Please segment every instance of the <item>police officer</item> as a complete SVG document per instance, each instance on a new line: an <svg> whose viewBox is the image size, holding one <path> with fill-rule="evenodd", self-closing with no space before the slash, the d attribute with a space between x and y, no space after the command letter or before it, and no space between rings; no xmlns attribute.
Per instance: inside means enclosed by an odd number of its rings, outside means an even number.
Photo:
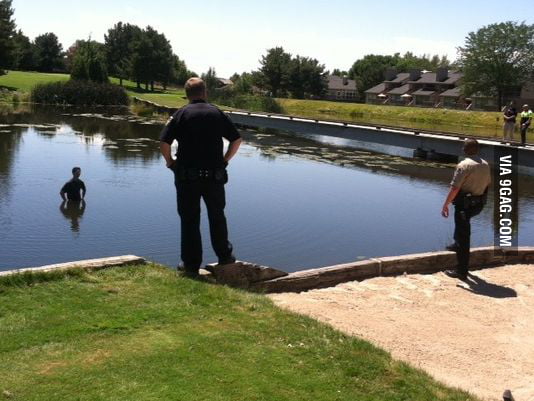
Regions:
<svg viewBox="0 0 534 401"><path fill-rule="evenodd" d="M224 185L227 181L226 165L237 152L241 143L240 135L230 119L217 107L208 103L205 84L200 78L190 78L184 85L189 104L176 111L168 121L160 136L160 150L166 162L166 166L174 172L174 178L177 195L178 214L181 220L181 258L184 264L178 267L188 276L197 277L202 260L202 249L200 229L200 199L204 200L207 210L210 229L211 243L221 265L236 262L232 252L232 246L228 239L227 223L224 212L225 204L225 192ZM171 155L171 145L175 139L179 143L175 160ZM223 137L230 142L227 151L223 155Z"/></svg>
<svg viewBox="0 0 534 401"><path fill-rule="evenodd" d="M524 145L526 144L526 140L527 132L530 126L534 113L530 109L528 104L524 104L522 107L522 111L520 114L520 126L521 140L521 144Z"/></svg>
<svg viewBox="0 0 534 401"><path fill-rule="evenodd" d="M465 280L467 276L469 264L471 224L470 219L481 212L486 202L488 188L491 182L490 168L487 162L478 156L479 144L475 139L467 139L464 143L463 149L466 156L464 160L457 165L450 185L450 190L443 205L441 213L446 219L449 215L448 205L452 202L455 207L454 219L455 219L454 243L446 248L457 253L457 269L444 271L448 276Z"/></svg>

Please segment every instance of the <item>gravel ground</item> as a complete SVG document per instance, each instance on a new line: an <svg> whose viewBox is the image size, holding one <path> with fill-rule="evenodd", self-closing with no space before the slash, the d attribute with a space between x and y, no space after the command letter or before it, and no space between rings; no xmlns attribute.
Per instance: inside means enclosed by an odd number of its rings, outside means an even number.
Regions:
<svg viewBox="0 0 534 401"><path fill-rule="evenodd" d="M534 265L510 265L501 267L476 271L471 274L467 282L451 279L443 274L384 277L346 283L330 288L299 293L274 294L270 296L279 306L310 316L327 323L349 334L364 338L389 351L394 357L408 362L425 370L439 380L449 385L462 388L488 400L500 400L504 389L511 389L517 401L534 401Z"/></svg>

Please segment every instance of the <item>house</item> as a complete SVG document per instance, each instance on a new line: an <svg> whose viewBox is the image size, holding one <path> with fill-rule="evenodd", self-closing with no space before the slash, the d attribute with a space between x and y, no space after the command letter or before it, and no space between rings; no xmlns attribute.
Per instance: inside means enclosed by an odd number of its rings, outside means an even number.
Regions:
<svg viewBox="0 0 534 401"><path fill-rule="evenodd" d="M373 104L382 104L427 107L433 107L456 108L472 110L496 110L498 106L498 99L494 96L477 92L467 99L462 92L462 73L444 68L439 68L434 72L428 71L412 70L408 73L398 73L393 69L388 69L385 74L385 81L365 91L366 103ZM504 95L503 104L507 104L512 100L518 107L524 103L534 106L534 82L529 82L520 87L510 88Z"/></svg>
<svg viewBox="0 0 534 401"><path fill-rule="evenodd" d="M326 94L324 98L329 100L348 101L358 101L358 95L356 82L345 77L340 77L332 75L327 77L327 83L328 85Z"/></svg>
<svg viewBox="0 0 534 401"><path fill-rule="evenodd" d="M217 82L217 89L220 89L232 86L234 83L230 79L220 78L218 77L216 78Z"/></svg>
<svg viewBox="0 0 534 401"><path fill-rule="evenodd" d="M366 103L399 105L403 105L427 107L441 107L446 103L453 106L459 102L461 95L460 91L457 89L462 78L462 74L455 71L451 71L446 68L438 68L436 72L422 71L414 69L407 73L397 73L393 68L386 71L385 81L366 91Z"/></svg>

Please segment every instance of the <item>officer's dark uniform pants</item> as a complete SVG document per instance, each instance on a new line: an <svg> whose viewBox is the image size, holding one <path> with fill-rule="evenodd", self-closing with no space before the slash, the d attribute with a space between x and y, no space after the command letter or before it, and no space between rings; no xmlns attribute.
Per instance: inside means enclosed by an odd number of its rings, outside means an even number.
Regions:
<svg viewBox="0 0 534 401"><path fill-rule="evenodd" d="M225 193L224 184L207 179L200 179L192 181L175 181L177 196L178 213L181 219L181 257L187 270L195 270L200 267L202 260L202 247L200 229L200 200L203 199L207 209L212 247L220 261L229 258L232 254L232 246L228 239L227 223L224 212L225 204Z"/></svg>
<svg viewBox="0 0 534 401"><path fill-rule="evenodd" d="M455 204L455 215L454 213L455 223L454 239L458 248L457 252L457 260L458 262L457 271L462 274L467 274L469 265L470 251L470 244L471 228L470 219L480 213L484 206L482 203L466 208L462 201L457 204Z"/></svg>
<svg viewBox="0 0 534 401"><path fill-rule="evenodd" d="M520 129L521 139L521 143L524 144L526 143L526 137L530 124L528 124L525 126L522 125L524 124L521 124Z"/></svg>

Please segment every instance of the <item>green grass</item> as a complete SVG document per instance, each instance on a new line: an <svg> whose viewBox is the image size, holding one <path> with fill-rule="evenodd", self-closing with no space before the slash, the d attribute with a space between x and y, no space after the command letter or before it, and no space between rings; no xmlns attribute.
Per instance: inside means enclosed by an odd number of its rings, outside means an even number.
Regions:
<svg viewBox="0 0 534 401"><path fill-rule="evenodd" d="M502 137L502 117L500 112L465 111L457 110L375 105L326 101L287 99L277 99L283 113L298 116L321 119L331 119L402 127L425 130L435 130L447 132L458 132L471 135L487 137ZM136 83L124 79L123 83L129 96L133 96L168 107L181 107L187 103L184 90L175 88L165 90L158 88L153 92L137 89ZM31 72L10 71L7 75L0 76L0 89L3 87L23 92L27 92L37 83L69 79L67 74L47 74ZM11 101L11 96L0 95L0 100ZM531 128L528 138L529 142L534 140L534 133ZM111 77L112 82L118 84L119 80ZM520 137L517 132L515 138Z"/></svg>
<svg viewBox="0 0 534 401"><path fill-rule="evenodd" d="M0 76L0 87L4 87L14 91L29 92L36 84L62 81L66 81L71 77L67 74L59 74L47 73L31 72L13 71L9 71L8 74Z"/></svg>
<svg viewBox="0 0 534 401"><path fill-rule="evenodd" d="M353 400L475 400L466 393L448 388L434 381L423 372L391 359L389 354L361 340L344 335L321 323L277 308L266 297L177 277L171 270L154 265L138 267L123 267L88 273L81 271L48 275L25 275L0 281L0 399L34 401L43 400L107 400L233 400L312 400L316 401Z"/></svg>

